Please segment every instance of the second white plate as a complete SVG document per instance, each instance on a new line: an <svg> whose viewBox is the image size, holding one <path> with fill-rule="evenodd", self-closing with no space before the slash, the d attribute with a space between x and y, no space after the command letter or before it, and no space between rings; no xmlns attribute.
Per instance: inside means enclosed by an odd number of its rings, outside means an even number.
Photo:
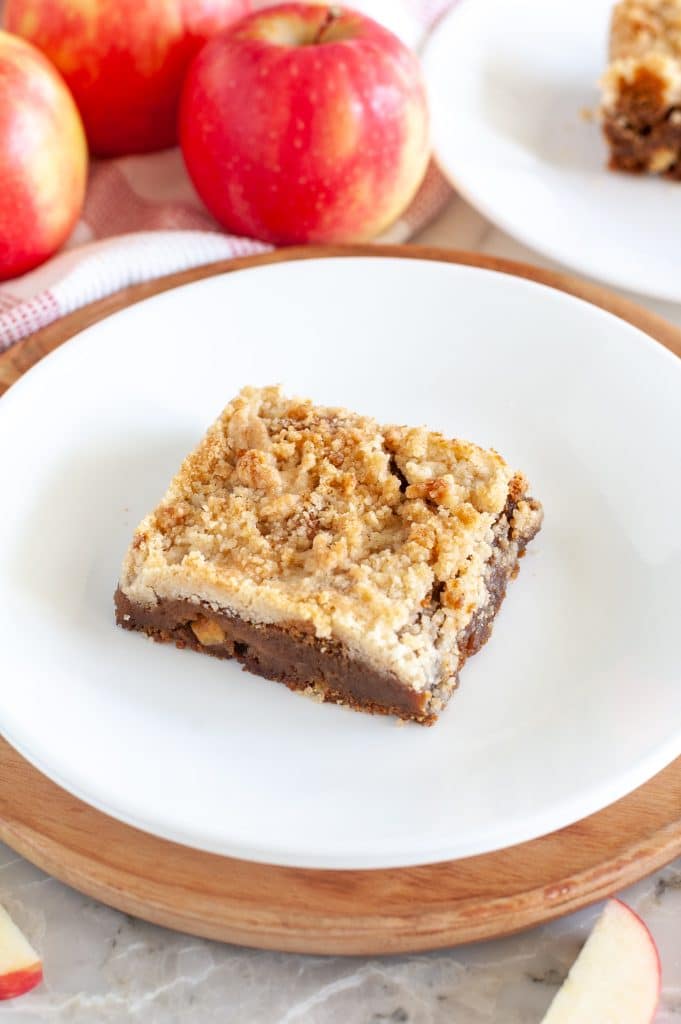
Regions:
<svg viewBox="0 0 681 1024"><path fill-rule="evenodd" d="M439 163L462 195L495 224L529 246L581 272L623 288L672 301L681 301L681 234L681 184L660 179L613 173L606 169L607 154L598 123L584 116L599 105L598 80L606 64L609 19L614 0L463 0L440 25L426 50L425 65L432 112L434 149Z"/></svg>
<svg viewBox="0 0 681 1024"><path fill-rule="evenodd" d="M293 262L212 278L140 303L90 328L35 367L0 400L0 475L3 499L0 566L0 730L47 775L100 809L147 830L206 850L277 863L339 868L405 865L479 853L521 841L574 821L626 793L681 753L681 689L679 685L678 590L681 568L678 510L681 506L681 362L630 325L565 294L502 274L439 263L373 258ZM437 725L429 729L313 703L231 664L154 643L114 627L112 598L124 550L140 517L157 502L181 461L225 403L244 385L278 381L289 391L373 414L382 422L420 423L497 448L528 475L546 510L545 526L529 550L486 647L465 666L459 690Z"/></svg>

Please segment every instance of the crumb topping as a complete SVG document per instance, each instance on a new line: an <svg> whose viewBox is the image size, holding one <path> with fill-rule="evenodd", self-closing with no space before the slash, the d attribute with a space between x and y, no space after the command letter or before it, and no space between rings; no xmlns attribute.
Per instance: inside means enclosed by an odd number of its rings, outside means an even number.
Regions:
<svg viewBox="0 0 681 1024"><path fill-rule="evenodd" d="M608 112L616 108L621 96L626 93L631 98L633 89L637 105L644 103L653 108L652 116L659 117L664 108L681 103L681 0L623 0L615 6L612 17L610 41L610 64L601 80L603 109Z"/></svg>
<svg viewBox="0 0 681 1024"><path fill-rule="evenodd" d="M541 514L536 502L520 501L528 486L523 476L512 472L498 453L421 428L378 425L373 419L338 408L317 407L307 400L285 398L278 387L245 388L226 408L182 466L158 507L138 527L124 564L121 587L130 599L149 606L162 598L187 598L231 610L254 621L304 624L319 637L334 637L374 664L392 671L416 689L427 688L456 673L459 657L456 639L485 597L484 567L491 554L495 524L510 499L517 503L510 536L536 533Z"/></svg>
<svg viewBox="0 0 681 1024"><path fill-rule="evenodd" d="M681 0L621 0L613 10L610 44L610 54L611 60L642 57L654 52L671 57L681 58Z"/></svg>

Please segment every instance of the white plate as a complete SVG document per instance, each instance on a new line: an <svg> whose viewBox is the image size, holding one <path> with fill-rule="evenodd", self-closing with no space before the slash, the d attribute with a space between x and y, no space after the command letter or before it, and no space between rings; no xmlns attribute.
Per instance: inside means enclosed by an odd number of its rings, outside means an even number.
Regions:
<svg viewBox="0 0 681 1024"><path fill-rule="evenodd" d="M628 792L681 753L678 621L681 484L681 362L632 327L574 298L509 276L444 264L371 258L282 264L203 281L134 306L89 329L38 365L0 401L0 475L3 505L0 539L0 729L47 775L95 806L144 829L208 850L277 863L341 868L403 865L479 853L527 839L574 821ZM313 703L233 665L153 643L113 627L112 597L121 559L136 523L158 500L184 455L240 386L279 381L292 392L374 414L383 422L422 423L496 447L527 473L546 510L545 526L524 561L488 645L464 668L461 686L438 725L429 729Z"/></svg>
<svg viewBox="0 0 681 1024"><path fill-rule="evenodd" d="M599 101L597 82L605 67L609 17L615 0L463 0L439 26L426 51L425 64L432 111L434 147L439 163L461 193L489 219L528 245L554 259L614 285L673 301L681 301L680 258L681 184L655 178L617 174L606 170L606 150L597 121L585 119L583 111L596 109Z"/></svg>

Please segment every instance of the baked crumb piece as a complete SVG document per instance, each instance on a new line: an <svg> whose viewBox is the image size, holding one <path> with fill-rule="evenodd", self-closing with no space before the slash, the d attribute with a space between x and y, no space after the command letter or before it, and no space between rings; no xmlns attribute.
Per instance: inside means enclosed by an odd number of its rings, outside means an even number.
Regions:
<svg viewBox="0 0 681 1024"><path fill-rule="evenodd" d="M160 504L138 527L124 562L117 598L118 623L222 657L235 657L254 672L279 679L319 701L331 701L431 723L456 687L460 665L486 640L520 553L541 526L541 506L529 496L523 474L512 472L498 453L418 427L381 426L372 419L340 408L317 407L307 400L287 399L278 387L245 388L227 407L183 465Z"/></svg>
<svg viewBox="0 0 681 1024"><path fill-rule="evenodd" d="M610 150L609 166L613 169L658 174L677 180L681 178L681 0L623 0L614 7L611 26L610 63L601 81L602 95L601 113L604 134Z"/></svg>

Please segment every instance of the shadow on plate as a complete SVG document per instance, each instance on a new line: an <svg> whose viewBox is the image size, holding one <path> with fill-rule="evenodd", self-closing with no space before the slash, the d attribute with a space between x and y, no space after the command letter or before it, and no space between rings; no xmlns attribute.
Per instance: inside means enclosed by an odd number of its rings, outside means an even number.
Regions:
<svg viewBox="0 0 681 1024"><path fill-rule="evenodd" d="M587 173L600 172L604 169L605 150L596 116L599 99L595 84L582 80L551 79L534 73L525 66L508 61L497 60L484 67L481 83L481 106L484 118L497 134L504 136L538 160L565 170L572 169Z"/></svg>
<svg viewBox="0 0 681 1024"><path fill-rule="evenodd" d="M72 452L67 459L55 468L38 500L24 522L22 533L6 566L6 574L13 592L27 596L63 627L75 622L101 625L106 604L106 624L113 621L113 596L123 556L137 523L160 499L183 458L197 441L187 433L113 441L109 447L91 444Z"/></svg>

